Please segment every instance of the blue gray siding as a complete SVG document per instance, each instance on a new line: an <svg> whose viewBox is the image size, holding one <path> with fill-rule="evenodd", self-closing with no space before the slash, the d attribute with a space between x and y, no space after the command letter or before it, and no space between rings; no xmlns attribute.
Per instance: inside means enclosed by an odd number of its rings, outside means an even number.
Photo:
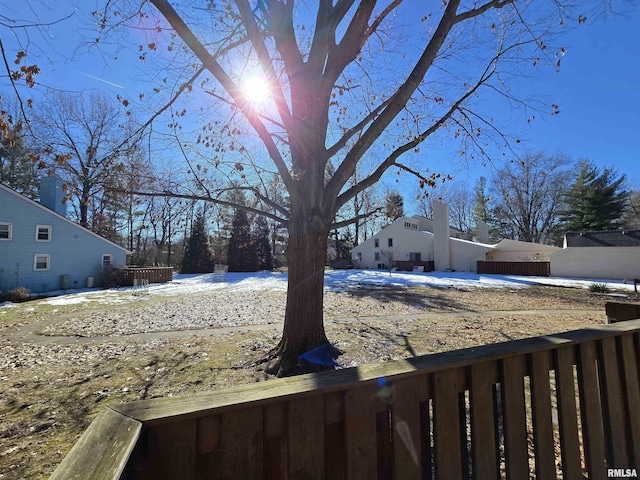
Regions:
<svg viewBox="0 0 640 480"><path fill-rule="evenodd" d="M0 185L0 222L8 222L12 224L12 240L0 240L0 290L10 290L18 286L25 287L34 292L42 292L60 289L62 275L69 275L69 287L74 288L74 281L80 289L86 286L88 277L94 277L95 285L100 286L103 277L102 254L112 254L112 265L125 265L127 251L101 237L34 202ZM34 258L35 254L50 255L49 269L45 271L34 271ZM51 242L36 241L36 225L51 225Z"/></svg>

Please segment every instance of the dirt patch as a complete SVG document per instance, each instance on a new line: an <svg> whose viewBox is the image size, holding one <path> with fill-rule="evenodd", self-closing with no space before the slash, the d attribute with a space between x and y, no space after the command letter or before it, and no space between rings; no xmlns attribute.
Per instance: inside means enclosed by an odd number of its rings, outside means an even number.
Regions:
<svg viewBox="0 0 640 480"><path fill-rule="evenodd" d="M79 344L22 344L4 339L0 345L0 380L3 392L0 407L0 479L48 478L100 409L107 405L141 399L185 394L268 380L265 372L253 365L279 340L279 329L270 330L177 339L157 339L141 342L110 342ZM366 363L385 361L477 345L576 329L604 323L604 298L579 290L549 287L536 287L514 290L456 290L419 287L359 287L343 293L328 292L325 299L326 319L350 319L327 323L328 337L345 353L337 360L345 367ZM114 311L125 320L147 308L166 320L165 326L171 330L170 315L159 315L158 300L149 299L147 304L139 302L130 306L93 308L83 314L81 305L56 311L33 309L25 320L6 322L5 326L44 320L53 321L47 328L57 336L65 331L64 322L73 317L81 324L112 318ZM203 302L200 307L205 312L208 299L195 296L186 303L183 299L162 299L163 308L168 312L188 309L192 302ZM243 316L259 315L261 308L244 293L233 300ZM281 301L280 293L271 291L274 311ZM530 312L536 310L565 310L544 314ZM443 312L418 318L419 313ZM56 314L63 315L67 320L56 321ZM277 311L281 322L283 305Z"/></svg>

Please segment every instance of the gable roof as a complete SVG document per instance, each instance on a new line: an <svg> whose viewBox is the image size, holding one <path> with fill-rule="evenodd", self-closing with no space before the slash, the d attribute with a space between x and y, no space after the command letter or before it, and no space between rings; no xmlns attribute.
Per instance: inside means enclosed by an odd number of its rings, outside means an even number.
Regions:
<svg viewBox="0 0 640 480"><path fill-rule="evenodd" d="M640 230L621 230L619 231L578 232L568 232L565 236L565 243L566 247L612 247L616 246L621 247L640 247Z"/></svg>
<svg viewBox="0 0 640 480"><path fill-rule="evenodd" d="M124 251L128 254L134 253L125 248L103 237L80 225L35 201L9 188L4 185L0 184L0 189L7 191L7 192L16 196L26 203L33 205L45 211L49 214L72 225L86 233L98 238L103 241Z"/></svg>

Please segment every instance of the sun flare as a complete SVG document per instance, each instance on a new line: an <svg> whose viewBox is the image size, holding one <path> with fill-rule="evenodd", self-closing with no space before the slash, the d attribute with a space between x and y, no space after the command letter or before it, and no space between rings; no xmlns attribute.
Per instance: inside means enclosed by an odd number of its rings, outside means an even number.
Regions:
<svg viewBox="0 0 640 480"><path fill-rule="evenodd" d="M266 80L260 77L254 76L250 76L242 82L241 87L245 97L253 106L263 106L268 100L270 96L270 92Z"/></svg>

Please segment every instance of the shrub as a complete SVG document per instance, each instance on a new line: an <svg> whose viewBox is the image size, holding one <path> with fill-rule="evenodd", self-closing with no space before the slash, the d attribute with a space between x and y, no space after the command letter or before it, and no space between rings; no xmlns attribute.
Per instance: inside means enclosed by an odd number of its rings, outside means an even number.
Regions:
<svg viewBox="0 0 640 480"><path fill-rule="evenodd" d="M594 282L589 285L589 291L593 293L608 293L611 291L606 282Z"/></svg>
<svg viewBox="0 0 640 480"><path fill-rule="evenodd" d="M30 290L24 287L19 287L7 292L0 292L0 301L8 301L16 303L22 302L30 300Z"/></svg>

